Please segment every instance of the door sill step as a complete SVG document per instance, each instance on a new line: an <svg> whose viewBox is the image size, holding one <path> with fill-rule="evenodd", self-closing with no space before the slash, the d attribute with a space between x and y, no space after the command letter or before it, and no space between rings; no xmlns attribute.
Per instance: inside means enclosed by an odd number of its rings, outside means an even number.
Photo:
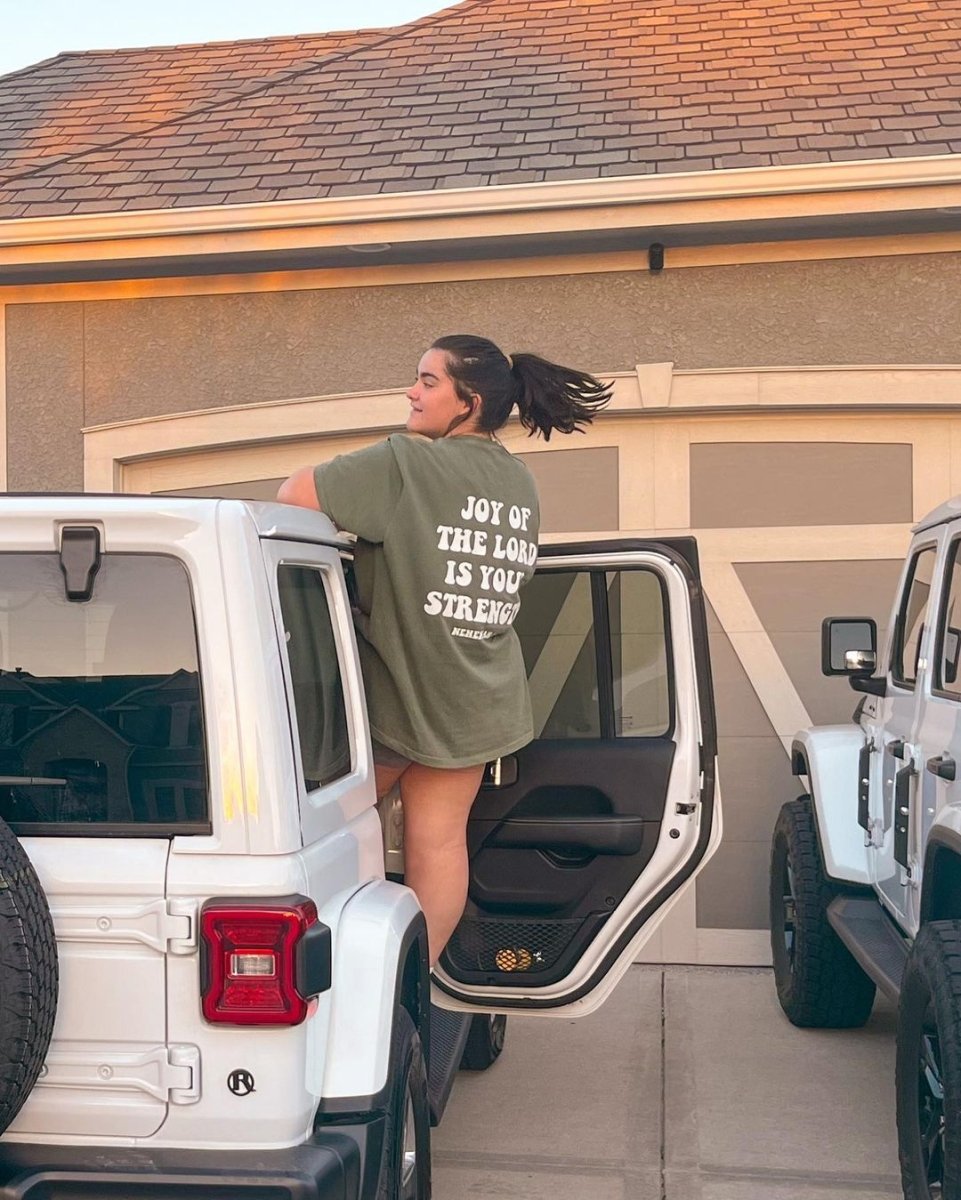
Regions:
<svg viewBox="0 0 961 1200"><path fill-rule="evenodd" d="M899 998L909 946L880 905L877 900L867 897L841 895L835 898L827 908L827 916L831 925L853 957L887 997L896 1002Z"/></svg>
<svg viewBox="0 0 961 1200"><path fill-rule="evenodd" d="M428 1094L432 1126L439 1124L448 1100L465 1048L473 1015L443 1010L432 1004L430 1008L430 1055L428 1079Z"/></svg>

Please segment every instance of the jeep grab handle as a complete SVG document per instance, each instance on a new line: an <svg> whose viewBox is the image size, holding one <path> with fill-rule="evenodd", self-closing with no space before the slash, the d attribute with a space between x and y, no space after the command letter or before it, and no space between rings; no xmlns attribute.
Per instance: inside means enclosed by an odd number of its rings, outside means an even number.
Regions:
<svg viewBox="0 0 961 1200"><path fill-rule="evenodd" d="M953 783L956 778L956 763L954 759L945 753L931 758L926 761L926 769L939 778Z"/></svg>

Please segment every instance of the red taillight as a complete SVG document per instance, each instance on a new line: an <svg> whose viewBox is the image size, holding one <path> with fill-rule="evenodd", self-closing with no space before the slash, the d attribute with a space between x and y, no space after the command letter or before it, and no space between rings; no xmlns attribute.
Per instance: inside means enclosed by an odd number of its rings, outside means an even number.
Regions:
<svg viewBox="0 0 961 1200"><path fill-rule="evenodd" d="M245 1025L297 1025L307 1016L309 999L324 987L317 985L324 975L308 962L307 948L326 949L329 966L329 931L318 924L317 909L311 900L299 897L281 901L209 901L201 912L202 962L202 1010L209 1022ZM310 936L308 931L327 935L320 938Z"/></svg>

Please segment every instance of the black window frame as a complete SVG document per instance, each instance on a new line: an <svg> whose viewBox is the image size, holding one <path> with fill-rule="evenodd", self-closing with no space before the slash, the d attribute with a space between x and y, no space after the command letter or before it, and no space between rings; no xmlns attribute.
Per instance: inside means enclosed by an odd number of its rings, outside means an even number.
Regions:
<svg viewBox="0 0 961 1200"><path fill-rule="evenodd" d="M289 732L296 760L299 765L298 782L305 796L309 797L350 777L356 772L358 761L356 736L351 718L345 679L342 640L338 635L339 625L335 615L331 582L331 565L325 562L309 561L294 558L278 557L274 563L274 581L280 650L284 666L283 673ZM285 628L280 579L283 569L310 570L320 577L335 652L338 675L340 681L348 754L347 769L327 780L318 781L308 780L304 766L300 726L297 710L289 647L284 636ZM346 576L347 562L342 561ZM349 562L352 569L352 555Z"/></svg>
<svg viewBox="0 0 961 1200"><path fill-rule="evenodd" d="M595 741L652 741L673 740L677 727L676 678L670 600L665 576L655 565L647 563L620 565L609 564L537 566L537 575L566 574L587 574L589 578L598 700L599 734ZM669 711L667 728L660 734L633 735L616 733L616 713L608 583L608 576L616 572L622 574L643 571L653 575L658 582L661 598L665 640ZM538 737L538 741L569 740ZM521 603L523 607L525 593L521 591Z"/></svg>
<svg viewBox="0 0 961 1200"><path fill-rule="evenodd" d="M950 587L954 566L960 561L959 556L961 549L961 534L956 534L951 539L947 549L944 566L941 574L938 601L937 624L931 683L931 695L961 704L961 675L959 675L958 686L959 690L954 692L942 685L941 678L945 629L945 621L950 594Z"/></svg>
<svg viewBox="0 0 961 1200"><path fill-rule="evenodd" d="M895 664L903 658L904 621L908 602L914 585L918 564L925 553L931 552L933 556L932 566L931 593L928 598L926 616L930 619L931 612L935 607L938 580L934 570L937 560L938 543L934 540L918 547L912 555L900 596L894 623L891 652L888 668L891 684L904 693L914 693L917 687L918 677L917 663L920 659L924 633L928 625L927 621L922 623L918 641L918 652L915 664L915 676L910 680L904 679L895 674Z"/></svg>
<svg viewBox="0 0 961 1200"><path fill-rule="evenodd" d="M8 821L7 826L19 837L162 839L168 840L182 836L209 836L213 834L210 769L210 750L203 665L195 589L190 570L185 560L177 555L158 551L121 551L103 551L104 560L111 557L164 559L177 563L186 579L197 667L201 737L204 759L206 819L195 821L137 823L129 822L42 822ZM58 558L56 551L45 550L1 551L2 556L42 557ZM97 589L95 581L93 592L95 598Z"/></svg>

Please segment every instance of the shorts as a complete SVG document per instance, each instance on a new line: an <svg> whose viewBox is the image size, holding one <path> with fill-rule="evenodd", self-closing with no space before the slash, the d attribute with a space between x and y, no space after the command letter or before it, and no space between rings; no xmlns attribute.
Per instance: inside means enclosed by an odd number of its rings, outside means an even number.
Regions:
<svg viewBox="0 0 961 1200"><path fill-rule="evenodd" d="M402 770L411 764L412 760L374 739L372 743L372 752L374 764L389 769L397 769Z"/></svg>

